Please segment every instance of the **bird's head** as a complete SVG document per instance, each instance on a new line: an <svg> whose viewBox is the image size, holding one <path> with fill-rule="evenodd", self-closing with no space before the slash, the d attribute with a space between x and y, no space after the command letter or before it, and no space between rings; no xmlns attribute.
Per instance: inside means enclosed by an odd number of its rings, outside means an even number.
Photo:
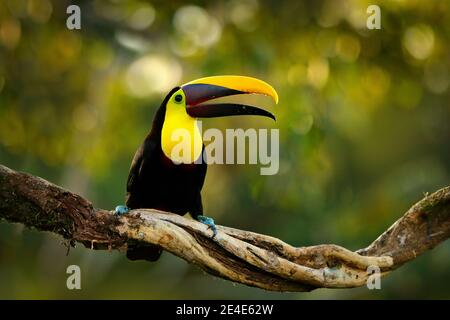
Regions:
<svg viewBox="0 0 450 320"><path fill-rule="evenodd" d="M188 163L194 162L201 154L203 142L197 126L197 118L207 118L242 115L251 115L268 117L275 120L275 116L271 113L265 110L252 106L242 104L230 103L213 103L208 101L227 96L243 94L260 94L272 97L276 104L278 101L278 94L272 86L261 80L251 77L226 75L224 76L216 76L201 78L187 83L179 87L173 89L170 94L166 97L164 122L162 128L161 145L165 155L175 162ZM177 132L181 129L189 133L190 141L183 141L189 144L190 154L180 155L174 155L174 148L180 144L180 138Z"/></svg>

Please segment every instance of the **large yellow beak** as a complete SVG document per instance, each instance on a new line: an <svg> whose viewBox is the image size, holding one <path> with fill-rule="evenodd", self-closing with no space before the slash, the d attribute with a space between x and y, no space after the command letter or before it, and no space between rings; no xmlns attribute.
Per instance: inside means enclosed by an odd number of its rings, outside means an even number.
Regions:
<svg viewBox="0 0 450 320"><path fill-rule="evenodd" d="M275 117L269 112L256 107L239 104L229 104L225 103L215 104L206 104L202 105L201 103L209 100L221 97L240 94L260 94L272 97L276 104L278 101L278 94L272 86L265 82L255 78L243 76L226 75L222 76L216 76L201 78L187 83L181 86L186 96L186 105L187 113L193 117L215 117L239 115L255 115L266 116L275 119Z"/></svg>
<svg viewBox="0 0 450 320"><path fill-rule="evenodd" d="M221 76L216 76L206 77L191 81L183 85L182 88L186 86L196 84L200 84L218 86L238 91L243 94L261 94L266 95L272 97L276 104L278 104L278 95L276 91L272 86L265 82L261 80L255 78L244 76L226 75Z"/></svg>

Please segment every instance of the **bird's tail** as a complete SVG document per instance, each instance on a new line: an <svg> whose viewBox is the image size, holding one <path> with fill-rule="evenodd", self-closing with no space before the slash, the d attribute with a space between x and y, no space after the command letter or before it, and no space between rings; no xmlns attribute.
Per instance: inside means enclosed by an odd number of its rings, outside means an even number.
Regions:
<svg viewBox="0 0 450 320"><path fill-rule="evenodd" d="M127 255L126 253L127 258L133 261L138 260L146 260L152 262L157 261L160 257L162 253L162 248L159 246L151 244L145 243L147 244L140 244L138 243L133 245L129 245L127 251Z"/></svg>

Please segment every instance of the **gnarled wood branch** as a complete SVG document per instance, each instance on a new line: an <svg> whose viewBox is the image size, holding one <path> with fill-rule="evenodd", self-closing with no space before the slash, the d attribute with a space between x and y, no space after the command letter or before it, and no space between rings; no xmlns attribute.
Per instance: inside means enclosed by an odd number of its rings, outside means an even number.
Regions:
<svg viewBox="0 0 450 320"><path fill-rule="evenodd" d="M129 244L140 242L158 244L168 251L201 268L210 274L236 282L273 291L308 291L317 288L345 288L365 285L369 275L367 271L369 266L377 266L384 275L404 264L449 238L450 234L450 187L443 188L418 202L367 248L353 252L339 246L330 244L307 247L293 247L276 238L251 232L220 226L216 237L212 238L212 231L199 222L166 212L146 209L135 210L119 218L110 211L94 208L90 201L40 178L15 171L0 165L0 217L10 222L17 222L36 229L60 234L73 245L78 242L91 249L112 249L125 250Z"/></svg>

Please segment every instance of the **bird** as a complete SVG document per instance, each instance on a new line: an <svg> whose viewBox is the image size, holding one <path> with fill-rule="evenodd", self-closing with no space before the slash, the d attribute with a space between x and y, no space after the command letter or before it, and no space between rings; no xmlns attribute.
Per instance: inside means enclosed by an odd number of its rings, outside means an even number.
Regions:
<svg viewBox="0 0 450 320"><path fill-rule="evenodd" d="M213 219L204 215L201 194L207 170L207 164L204 160L198 161L202 156L204 146L198 126L198 119L229 116L254 115L268 117L275 120L275 116L269 112L254 106L232 103L209 103L214 99L233 95L250 94L260 94L269 96L278 104L278 95L274 88L266 82L252 77L231 75L221 75L201 78L173 88L166 96L154 116L151 129L140 146L135 153L130 168L126 186L126 200L125 205L116 206L115 213L120 216L128 213L130 209L139 209L144 208L155 209L182 215L189 213L193 219L205 224L213 230L213 237L218 233ZM144 243L136 243L128 246L127 253L127 258L131 260L141 260L154 261L158 260L162 252L161 246ZM177 129L182 129L189 133L191 139L186 140L190 145L186 149L191 151L181 154L174 152L178 142L172 138Z"/></svg>

